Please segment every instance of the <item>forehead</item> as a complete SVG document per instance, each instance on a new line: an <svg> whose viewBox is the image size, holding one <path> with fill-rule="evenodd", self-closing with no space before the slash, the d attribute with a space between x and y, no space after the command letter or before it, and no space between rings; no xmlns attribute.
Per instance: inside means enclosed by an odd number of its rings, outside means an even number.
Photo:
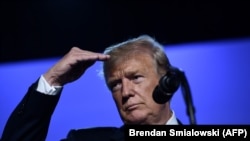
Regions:
<svg viewBox="0 0 250 141"><path fill-rule="evenodd" d="M152 70L156 70L156 64L152 57L148 54L139 53L141 54L136 54L127 56L122 58L122 59L116 61L116 62L112 68L110 68L109 76L110 75L116 75L114 74L120 71L132 72L137 71L144 71L144 72Z"/></svg>

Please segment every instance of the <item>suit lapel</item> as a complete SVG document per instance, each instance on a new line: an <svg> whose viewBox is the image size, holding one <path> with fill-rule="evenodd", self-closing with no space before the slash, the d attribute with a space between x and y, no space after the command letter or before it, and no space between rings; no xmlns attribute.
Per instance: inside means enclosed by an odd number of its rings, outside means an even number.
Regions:
<svg viewBox="0 0 250 141"><path fill-rule="evenodd" d="M183 125L181 121L177 118L178 125Z"/></svg>
<svg viewBox="0 0 250 141"><path fill-rule="evenodd" d="M124 133L124 125L122 126L115 131L114 133L111 137L111 141L124 141L124 136L125 138Z"/></svg>

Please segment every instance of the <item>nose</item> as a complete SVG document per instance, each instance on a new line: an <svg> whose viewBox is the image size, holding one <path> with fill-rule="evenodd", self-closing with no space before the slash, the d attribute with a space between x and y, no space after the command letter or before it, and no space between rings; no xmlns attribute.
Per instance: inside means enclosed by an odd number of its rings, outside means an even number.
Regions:
<svg viewBox="0 0 250 141"><path fill-rule="evenodd" d="M132 82L128 79L123 79L122 82L122 97L127 98L134 95L133 90L133 86Z"/></svg>

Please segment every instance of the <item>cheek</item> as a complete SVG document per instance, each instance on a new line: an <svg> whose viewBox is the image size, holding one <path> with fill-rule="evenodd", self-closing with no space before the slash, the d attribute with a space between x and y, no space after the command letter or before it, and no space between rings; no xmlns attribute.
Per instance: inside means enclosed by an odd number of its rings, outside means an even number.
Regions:
<svg viewBox="0 0 250 141"><path fill-rule="evenodd" d="M152 95L154 90L158 83L159 82L153 81L150 81L146 82L142 85L139 87L138 88L138 93L142 96L140 96L143 100L144 102L150 105L155 102L153 102L153 98Z"/></svg>
<svg viewBox="0 0 250 141"><path fill-rule="evenodd" d="M144 93L147 95L152 95L153 90L154 90L158 83L155 81L147 81L149 82L145 82L145 83L141 85L139 89Z"/></svg>

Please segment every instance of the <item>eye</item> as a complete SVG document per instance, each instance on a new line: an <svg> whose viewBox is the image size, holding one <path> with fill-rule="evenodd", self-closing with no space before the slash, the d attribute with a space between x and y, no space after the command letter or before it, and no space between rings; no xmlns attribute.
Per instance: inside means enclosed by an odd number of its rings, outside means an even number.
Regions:
<svg viewBox="0 0 250 141"><path fill-rule="evenodd" d="M143 78L143 76L141 75L135 75L133 78L133 82L138 83L142 82Z"/></svg>
<svg viewBox="0 0 250 141"><path fill-rule="evenodd" d="M111 91L115 91L120 89L121 87L121 81L117 80L115 81L114 81L109 84L109 88Z"/></svg>

